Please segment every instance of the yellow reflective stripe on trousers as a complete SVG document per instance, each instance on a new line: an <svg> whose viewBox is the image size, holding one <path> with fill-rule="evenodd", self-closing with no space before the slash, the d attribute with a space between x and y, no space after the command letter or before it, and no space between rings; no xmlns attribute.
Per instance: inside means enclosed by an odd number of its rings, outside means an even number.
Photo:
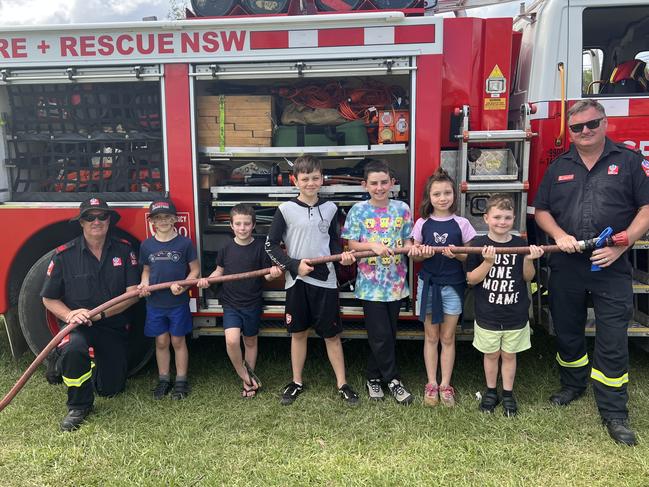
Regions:
<svg viewBox="0 0 649 487"><path fill-rule="evenodd" d="M76 379L68 378L64 376L62 377L64 384L68 387L79 387L86 381L91 378L92 374L92 370L95 366L95 362L91 362L91 369L80 377Z"/></svg>
<svg viewBox="0 0 649 487"><path fill-rule="evenodd" d="M588 356L587 354L575 361L569 362L562 360L558 352L556 358L557 362L563 367L574 368L583 367L589 363Z"/></svg>
<svg viewBox="0 0 649 487"><path fill-rule="evenodd" d="M607 386L612 387L620 387L629 382L628 373L626 373L619 377L615 378L610 378L606 376L600 371L592 367L591 378Z"/></svg>

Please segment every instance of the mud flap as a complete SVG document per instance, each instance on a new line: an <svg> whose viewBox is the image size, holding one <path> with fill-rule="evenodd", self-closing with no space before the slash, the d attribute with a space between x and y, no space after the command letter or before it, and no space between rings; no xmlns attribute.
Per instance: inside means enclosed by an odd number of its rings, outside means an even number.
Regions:
<svg viewBox="0 0 649 487"><path fill-rule="evenodd" d="M14 359L20 358L29 348L24 338L22 330L19 323L17 309L16 307L11 307L4 315L0 315L4 324L8 336L11 353Z"/></svg>

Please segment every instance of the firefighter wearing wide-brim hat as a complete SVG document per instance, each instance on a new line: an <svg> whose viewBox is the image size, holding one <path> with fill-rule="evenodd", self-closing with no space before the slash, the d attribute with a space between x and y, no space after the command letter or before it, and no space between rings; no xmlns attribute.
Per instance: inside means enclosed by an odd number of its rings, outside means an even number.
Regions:
<svg viewBox="0 0 649 487"><path fill-rule="evenodd" d="M598 408L611 437L618 442L629 445L636 445L636 437L628 422L628 347L627 328L633 314L632 270L627 251L649 228L649 163L638 153L615 143L606 137L607 120L604 108L595 100L588 99L576 102L567 113L571 144L570 150L555 159L544 176L534 203L536 222L557 244L563 251L550 257L550 306L558 347L556 358L560 369L561 389L549 398L553 404L564 406L583 395L590 375ZM607 226L612 226L614 233L627 232L629 246L600 248L588 254L580 252L577 240L595 237ZM596 332L594 353L592 358L586 353L585 328L589 294L594 305ZM591 264L601 267L601 271L591 271Z"/></svg>
<svg viewBox="0 0 649 487"><path fill-rule="evenodd" d="M62 430L70 431L78 428L92 409L95 391L102 396L112 396L123 391L125 387L127 368L127 350L128 322L122 312L138 300L133 298L111 307L99 315L90 317L90 310L127 291L134 290L139 282L139 272L137 258L128 242L111 236L110 229L119 219L119 215L100 198L92 197L81 203L79 215L70 221L81 224L82 235L57 248L49 265L41 294L45 307L64 323L81 325L73 330L59 345L60 356L57 360L63 382L68 388L67 413L60 425Z"/></svg>

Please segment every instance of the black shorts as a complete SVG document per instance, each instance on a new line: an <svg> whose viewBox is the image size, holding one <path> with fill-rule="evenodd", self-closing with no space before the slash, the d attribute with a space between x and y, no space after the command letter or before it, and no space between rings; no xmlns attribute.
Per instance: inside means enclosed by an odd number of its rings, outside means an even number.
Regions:
<svg viewBox="0 0 649 487"><path fill-rule="evenodd" d="M331 338L342 332L342 326L339 309L339 290L311 285L299 279L286 291L285 318L289 333L301 332L313 327L317 334L324 338Z"/></svg>

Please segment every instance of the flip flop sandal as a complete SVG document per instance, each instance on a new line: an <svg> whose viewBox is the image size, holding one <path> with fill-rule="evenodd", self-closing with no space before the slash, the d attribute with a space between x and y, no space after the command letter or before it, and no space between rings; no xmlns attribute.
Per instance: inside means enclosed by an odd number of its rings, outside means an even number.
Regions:
<svg viewBox="0 0 649 487"><path fill-rule="evenodd" d="M245 360L243 364L248 374L249 378L257 384L257 390L261 389L262 385L262 383L258 376L257 376L252 368L248 365L246 361Z"/></svg>
<svg viewBox="0 0 649 487"><path fill-rule="evenodd" d="M241 397L244 399L251 399L255 397L256 395L256 390L252 388L248 388L244 386L242 389L241 393Z"/></svg>

